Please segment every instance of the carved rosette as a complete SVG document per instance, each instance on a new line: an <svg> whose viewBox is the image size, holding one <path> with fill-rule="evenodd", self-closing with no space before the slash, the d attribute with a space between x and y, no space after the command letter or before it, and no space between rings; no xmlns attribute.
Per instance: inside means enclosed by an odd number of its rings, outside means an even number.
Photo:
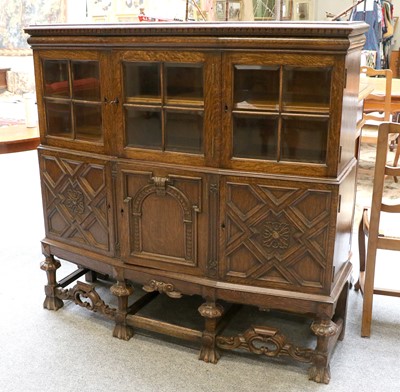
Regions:
<svg viewBox="0 0 400 392"><path fill-rule="evenodd" d="M266 221L264 225L263 236L263 244L266 248L281 249L286 249L289 247L290 237L290 226L286 223Z"/></svg>
<svg viewBox="0 0 400 392"><path fill-rule="evenodd" d="M171 298L177 299L182 297L182 293L178 291L176 291L174 285L170 283L160 282L162 281L157 281L153 279L154 280L150 280L147 284L143 286L143 290L147 292L152 292L157 291L162 294L165 294Z"/></svg>
<svg viewBox="0 0 400 392"><path fill-rule="evenodd" d="M84 195L81 191L73 188L69 188L65 191L64 198L65 196L64 203L64 204L68 210L72 215L83 214L85 210Z"/></svg>

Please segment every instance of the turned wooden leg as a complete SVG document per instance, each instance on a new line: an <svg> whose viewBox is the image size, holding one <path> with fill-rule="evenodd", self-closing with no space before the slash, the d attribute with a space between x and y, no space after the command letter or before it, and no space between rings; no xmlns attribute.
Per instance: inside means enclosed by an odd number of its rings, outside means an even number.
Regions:
<svg viewBox="0 0 400 392"><path fill-rule="evenodd" d="M133 329L126 324L126 320L128 305L128 301L129 297L133 292L133 288L128 284L124 281L117 281L117 283L111 286L110 290L113 295L117 296L118 300L118 309L115 315L116 324L113 332L113 336L125 340L129 340L133 335Z"/></svg>
<svg viewBox="0 0 400 392"><path fill-rule="evenodd" d="M198 308L199 313L205 318L205 329L202 336L202 345L199 356L199 359L206 362L217 363L220 357L220 355L216 347L216 332L217 324L219 319L222 315L224 311L223 307L216 303L207 301Z"/></svg>
<svg viewBox="0 0 400 392"><path fill-rule="evenodd" d="M319 383L323 383L328 384L330 380L330 369L329 362L334 343L337 341L337 335L339 332L339 327L331 320L327 318L323 318L315 321L311 324L311 329L317 337L317 345L312 359L313 364L309 371L309 379Z"/></svg>
<svg viewBox="0 0 400 392"><path fill-rule="evenodd" d="M43 307L49 310L57 310L63 307L63 301L57 297L56 292L56 288L59 286L56 279L56 271L62 264L51 255L48 256L46 256L45 260L40 264L40 268L45 271L46 271L48 283L45 287L45 292L46 296L43 305Z"/></svg>
<svg viewBox="0 0 400 392"><path fill-rule="evenodd" d="M398 165L399 160L400 156L400 135L397 139L397 146L394 160L393 165L395 167L399 166ZM397 184L398 180L397 176L394 176L394 180Z"/></svg>

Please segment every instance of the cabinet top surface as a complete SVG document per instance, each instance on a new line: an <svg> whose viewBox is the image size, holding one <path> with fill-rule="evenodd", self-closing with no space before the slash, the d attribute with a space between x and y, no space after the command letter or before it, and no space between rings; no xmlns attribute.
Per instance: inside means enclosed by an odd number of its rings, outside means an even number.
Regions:
<svg viewBox="0 0 400 392"><path fill-rule="evenodd" d="M140 23L118 24L97 24L75 25L68 24L58 25L33 25L26 28L25 32L32 36L136 36L166 36L170 35L181 36L193 35L198 36L205 36L222 37L226 36L257 37L332 37L342 38L359 35L367 31L368 25L363 22L297 22L293 21L287 22L216 22L200 23L196 22Z"/></svg>

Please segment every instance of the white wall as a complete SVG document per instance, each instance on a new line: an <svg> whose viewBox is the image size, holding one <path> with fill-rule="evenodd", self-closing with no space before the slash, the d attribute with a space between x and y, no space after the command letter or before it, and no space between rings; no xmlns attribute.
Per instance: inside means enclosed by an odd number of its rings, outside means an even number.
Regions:
<svg viewBox="0 0 400 392"><path fill-rule="evenodd" d="M340 13L349 7L353 4L353 0L331 1L333 0L315 0L316 16L316 20L328 20L330 19L326 19L326 12L332 13L332 14L336 15Z"/></svg>
<svg viewBox="0 0 400 392"><path fill-rule="evenodd" d="M80 0L68 0L67 3L67 7L66 11L67 15L67 23L74 24L85 23L87 22L86 15L86 1Z"/></svg>

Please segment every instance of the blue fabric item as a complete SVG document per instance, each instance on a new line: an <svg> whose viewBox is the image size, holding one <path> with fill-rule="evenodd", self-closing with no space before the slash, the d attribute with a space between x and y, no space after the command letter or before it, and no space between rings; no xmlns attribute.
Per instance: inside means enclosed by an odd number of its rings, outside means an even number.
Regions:
<svg viewBox="0 0 400 392"><path fill-rule="evenodd" d="M363 49L376 51L376 63L375 68L380 70L381 66L380 47L380 43L382 40L382 27L379 21L378 12L381 12L381 10L377 8L381 6L375 1L373 11L354 11L352 14L350 19L356 21L365 21L370 27L366 33L366 41Z"/></svg>

